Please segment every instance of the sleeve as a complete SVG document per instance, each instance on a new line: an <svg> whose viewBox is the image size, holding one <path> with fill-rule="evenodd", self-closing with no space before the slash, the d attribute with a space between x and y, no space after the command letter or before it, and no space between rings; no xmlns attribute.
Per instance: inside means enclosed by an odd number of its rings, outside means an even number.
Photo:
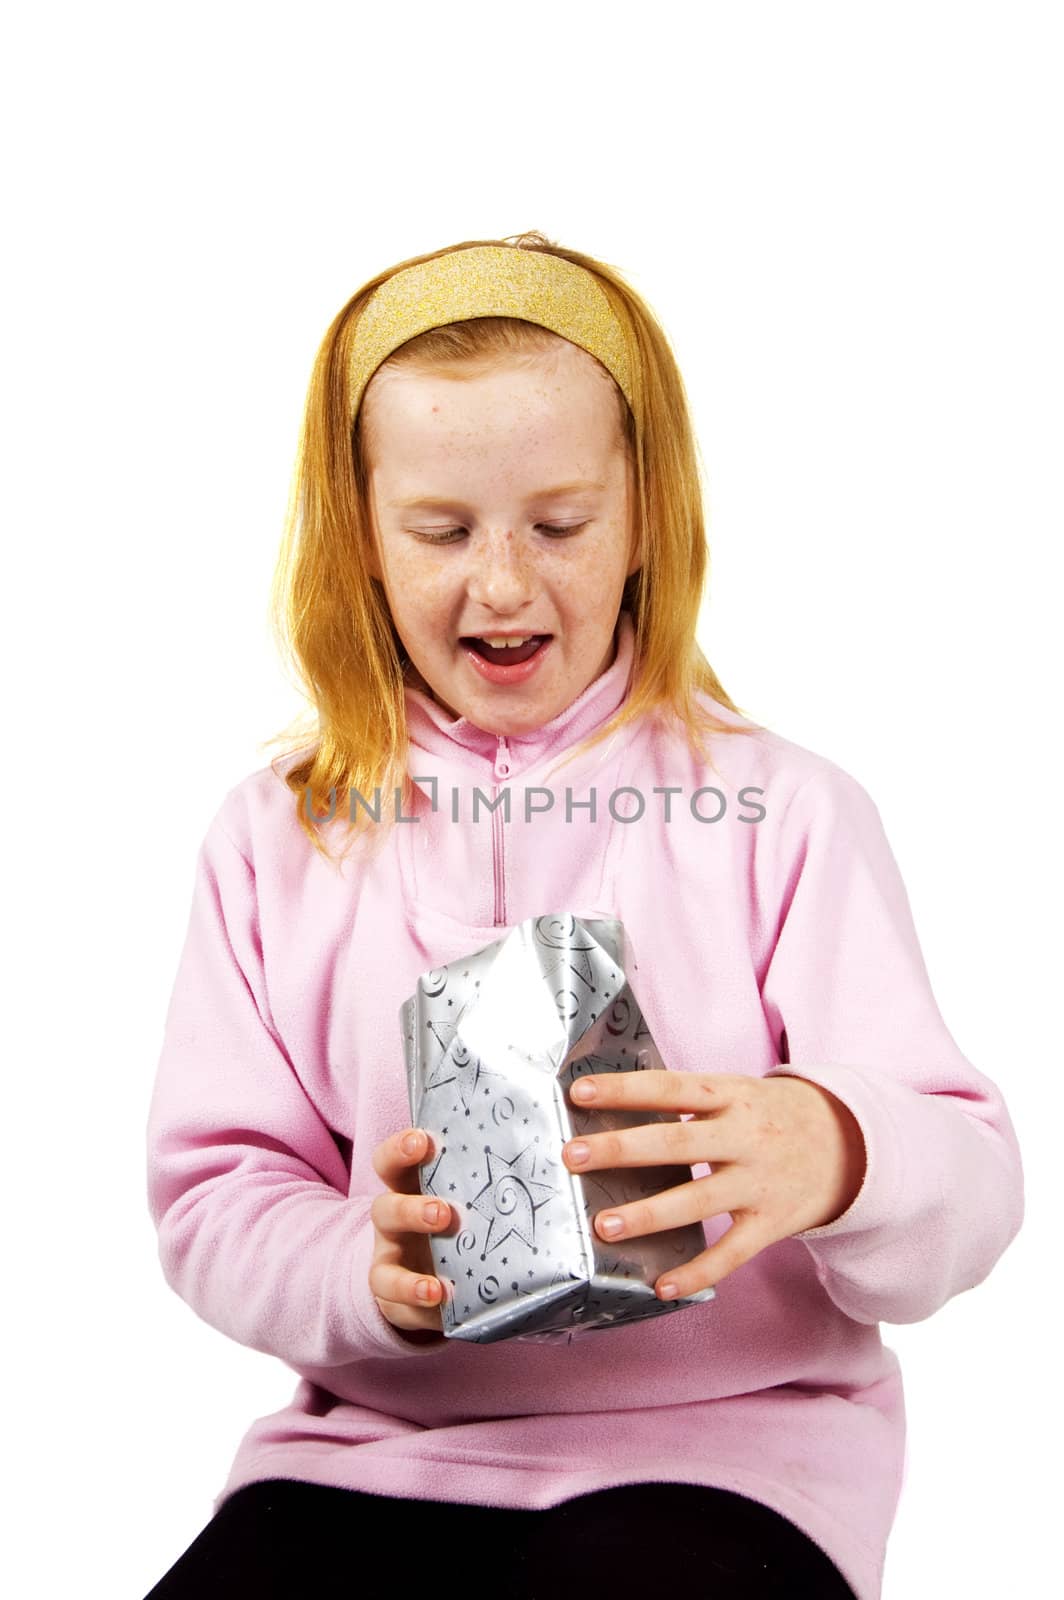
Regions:
<svg viewBox="0 0 1064 1600"><path fill-rule="evenodd" d="M414 1355L440 1348L444 1341L397 1329L382 1314L367 1281L375 1244L369 1196L349 1197L349 1175L337 1142L305 1091L271 1020L259 936L254 869L221 824L221 811L212 822L198 852L190 919L166 1018L147 1124L147 1192L163 1273L169 1285L203 1320L238 1342L297 1366L332 1367L366 1357Z"/></svg>
<svg viewBox="0 0 1064 1600"><path fill-rule="evenodd" d="M981 1282L1018 1232L1024 1216L1024 1180L1017 1138L1001 1093L959 1050L938 1011L915 930L907 895L876 806L858 781L830 763L796 791L781 821L774 875L782 913L761 986L762 1001L781 1055L767 1075L796 1075L818 1084L846 1104L861 1128L867 1161L863 1184L849 1208L832 1222L793 1235L811 1252L821 1284L840 1309L857 1322L911 1323L929 1317L951 1297Z"/></svg>

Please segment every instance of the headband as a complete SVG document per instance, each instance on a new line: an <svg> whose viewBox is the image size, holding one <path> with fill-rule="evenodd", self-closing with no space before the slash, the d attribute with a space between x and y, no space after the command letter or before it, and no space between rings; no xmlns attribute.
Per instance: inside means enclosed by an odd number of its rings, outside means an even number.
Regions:
<svg viewBox="0 0 1064 1600"><path fill-rule="evenodd" d="M589 352L611 373L631 407L632 387L625 333L597 279L586 269L552 253L513 246L486 245L461 248L392 274L375 290L357 320L349 367L349 408L353 426L367 384L379 365L398 347L430 328L485 316L510 316L543 326Z"/></svg>

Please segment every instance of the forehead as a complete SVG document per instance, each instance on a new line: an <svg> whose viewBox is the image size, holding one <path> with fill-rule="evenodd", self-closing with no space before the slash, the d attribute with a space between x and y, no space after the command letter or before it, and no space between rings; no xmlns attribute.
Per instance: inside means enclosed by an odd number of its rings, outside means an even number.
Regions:
<svg viewBox="0 0 1064 1600"><path fill-rule="evenodd" d="M410 367L381 368L368 385L362 408L366 445L372 472L389 477L459 464L526 461L530 468L539 463L582 460L584 467L600 466L622 449L617 391L612 379L592 356L560 338L556 348L504 360L427 370Z"/></svg>

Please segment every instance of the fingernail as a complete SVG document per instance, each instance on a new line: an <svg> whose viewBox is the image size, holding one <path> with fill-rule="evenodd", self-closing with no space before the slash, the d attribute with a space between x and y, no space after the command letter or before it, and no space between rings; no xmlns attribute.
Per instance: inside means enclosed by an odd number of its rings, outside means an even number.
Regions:
<svg viewBox="0 0 1064 1600"><path fill-rule="evenodd" d="M421 1137L420 1132L414 1132L405 1136L401 1142L401 1147L406 1154L413 1155L417 1153L420 1147Z"/></svg>
<svg viewBox="0 0 1064 1600"><path fill-rule="evenodd" d="M569 1145L566 1152L568 1159L575 1165L583 1164L588 1158L590 1153L589 1146L585 1143L578 1141Z"/></svg>
<svg viewBox="0 0 1064 1600"><path fill-rule="evenodd" d="M435 1224L439 1221L440 1213L440 1208L438 1202L429 1202L424 1209L424 1219L431 1224Z"/></svg>
<svg viewBox="0 0 1064 1600"><path fill-rule="evenodd" d="M416 1294L418 1299L425 1300L432 1298L433 1292L433 1287L431 1281L426 1279L421 1279L416 1286Z"/></svg>
<svg viewBox="0 0 1064 1600"><path fill-rule="evenodd" d="M596 1089L592 1083L581 1079L573 1083L571 1090L572 1096L578 1100L589 1101L595 1097Z"/></svg>
<svg viewBox="0 0 1064 1600"><path fill-rule="evenodd" d="M608 1236L613 1237L623 1231L623 1221L619 1216L611 1214L600 1218L599 1223L600 1229Z"/></svg>
<svg viewBox="0 0 1064 1600"><path fill-rule="evenodd" d="M660 1297L667 1300L677 1297L679 1289L675 1283L669 1282L662 1285L659 1291Z"/></svg>

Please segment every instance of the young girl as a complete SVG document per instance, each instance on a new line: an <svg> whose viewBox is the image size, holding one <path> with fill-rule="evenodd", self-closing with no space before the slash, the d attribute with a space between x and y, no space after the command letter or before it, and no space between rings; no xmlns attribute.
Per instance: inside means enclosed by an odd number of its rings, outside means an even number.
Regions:
<svg viewBox="0 0 1064 1600"><path fill-rule="evenodd" d="M694 643L707 561L700 483L683 385L664 333L614 269L535 235L452 246L389 269L356 293L328 328L312 376L277 599L317 719L311 736L228 791L206 833L150 1111L148 1195L166 1279L198 1315L235 1340L281 1358L300 1378L290 1404L248 1428L206 1527L150 1595L322 1594L338 1583L477 1584L518 1596L643 1595L652 1580L712 1596L877 1596L905 1461L900 1368L877 1324L918 1321L985 1278L1022 1223L1024 1185L1015 1134L1000 1091L959 1052L935 1004L898 870L872 799L842 768L741 715ZM527 918L553 912L623 921L631 985L667 1069L586 1077L589 1103L668 1116L567 1144L568 1169L689 1164L692 1180L592 1219L603 1241L700 1222L707 1248L654 1285L660 1298L716 1286L716 1296L667 1314L544 1341L445 1339L429 1237L462 1229L462 1197L428 1204L417 1180L434 1142L410 1123L398 1010L423 973L481 949Z"/></svg>

